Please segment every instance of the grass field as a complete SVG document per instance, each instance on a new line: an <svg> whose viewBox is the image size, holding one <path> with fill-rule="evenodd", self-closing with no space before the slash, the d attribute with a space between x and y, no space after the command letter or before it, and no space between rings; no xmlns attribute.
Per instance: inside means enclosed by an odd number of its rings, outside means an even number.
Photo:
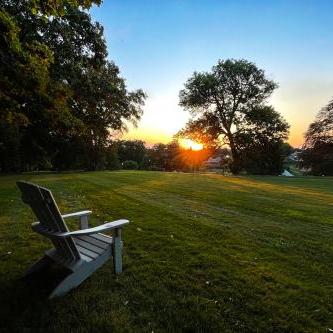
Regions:
<svg viewBox="0 0 333 333"><path fill-rule="evenodd" d="M333 328L333 178L225 177L221 175L123 171L109 172L27 175L0 177L0 331L11 332L248 332L330 332ZM48 283L42 278L32 281L24 281L20 278L25 269L42 255L50 245L47 240L31 231L30 224L34 219L28 207L21 202L15 183L19 179L25 179L51 188L63 213L89 208L95 213L92 225L111 219L128 218L131 222L124 231L124 271L122 275L114 276L111 261L68 295L50 302L46 298ZM71 221L71 229L75 229L77 221Z"/></svg>

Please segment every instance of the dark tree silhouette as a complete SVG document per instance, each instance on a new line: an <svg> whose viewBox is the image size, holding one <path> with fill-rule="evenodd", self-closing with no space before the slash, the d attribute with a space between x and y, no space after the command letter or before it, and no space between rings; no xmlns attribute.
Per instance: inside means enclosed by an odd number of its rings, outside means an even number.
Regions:
<svg viewBox="0 0 333 333"><path fill-rule="evenodd" d="M3 0L0 12L1 47L0 56L0 147L1 151L0 162L0 171L34 170L39 168L56 169L81 168L94 170L104 168L108 163L106 157L110 139L110 129L123 130L127 122L137 123L141 116L145 95L141 90L128 91L117 66L107 59L106 45L101 24L92 21L88 13L80 7L89 8L91 4L101 2L88 0L54 1Z"/></svg>
<svg viewBox="0 0 333 333"><path fill-rule="evenodd" d="M265 141L265 150L269 148L270 144L274 145L279 144L287 137L289 125L272 107L264 104L268 98L277 86L275 82L267 79L263 70L257 68L255 64L245 60L220 60L217 65L213 67L211 72L195 73L186 83L184 89L180 91L180 105L192 112L193 118L178 135L191 137L206 143L210 143L216 146L225 144L229 146L232 154L232 171L237 174L244 165L245 154L243 152L251 146L251 150Z"/></svg>
<svg viewBox="0 0 333 333"><path fill-rule="evenodd" d="M333 98L328 104L328 105L321 109L313 123L311 123L305 135L304 151L301 155L301 166L309 169L312 174L317 175L333 175Z"/></svg>

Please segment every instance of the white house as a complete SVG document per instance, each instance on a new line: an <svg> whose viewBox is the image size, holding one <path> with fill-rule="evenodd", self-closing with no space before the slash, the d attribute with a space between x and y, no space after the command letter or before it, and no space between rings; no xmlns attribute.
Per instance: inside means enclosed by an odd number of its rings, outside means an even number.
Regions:
<svg viewBox="0 0 333 333"><path fill-rule="evenodd" d="M214 156L216 157L211 157L206 161L203 162L203 164L205 167L212 168L220 168L223 160L221 156Z"/></svg>

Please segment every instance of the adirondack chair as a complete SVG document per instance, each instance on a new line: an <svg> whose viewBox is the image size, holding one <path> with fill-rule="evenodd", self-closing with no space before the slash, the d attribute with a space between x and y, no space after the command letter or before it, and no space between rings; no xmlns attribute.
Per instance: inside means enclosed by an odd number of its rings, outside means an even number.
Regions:
<svg viewBox="0 0 333 333"><path fill-rule="evenodd" d="M128 220L122 219L106 223L97 227L88 228L88 215L93 212L87 210L69 214L61 215L61 214L51 192L47 189L34 184L23 181L19 181L17 184L22 194L22 198L23 202L29 205L39 221L32 223L32 229L38 233L50 239L55 247L45 252L45 256L27 270L26 275L36 272L49 265L55 262L65 267L71 271L69 275L63 279L51 293L49 298L63 295L80 284L107 261L112 255L115 273L117 274L122 272L122 250L121 231L123 226L130 222ZM70 232L63 220L67 218L79 218L80 224L80 230ZM112 230L112 237L103 234L100 232Z"/></svg>

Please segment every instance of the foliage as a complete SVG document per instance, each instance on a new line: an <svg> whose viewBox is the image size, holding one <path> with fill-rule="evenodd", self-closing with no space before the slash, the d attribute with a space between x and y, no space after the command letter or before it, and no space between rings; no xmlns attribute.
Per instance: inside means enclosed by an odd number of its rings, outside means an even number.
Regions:
<svg viewBox="0 0 333 333"><path fill-rule="evenodd" d="M285 154L286 144L282 142L286 137L288 129L288 125L274 109L270 106L256 106L250 113L245 116L242 125L244 129L240 132L235 134L235 141L238 142L238 146L241 164L246 171L251 174L271 174L276 175L280 174L283 168L283 163L286 156Z"/></svg>
<svg viewBox="0 0 333 333"><path fill-rule="evenodd" d="M120 76L118 67L111 61L107 60L106 44L103 35L103 28L97 23L92 22L88 13L77 6L88 8L94 1L87 1L19 1L5 0L0 13L0 28L3 33L1 37L0 68L0 126L13 128L8 132L17 132L17 140L15 145L18 155L12 156L15 167L7 167L12 165L1 158L0 167L2 171L32 170L47 165L55 169L80 168L97 170L106 167L106 153L110 137L110 129L121 130L126 129L125 122L136 122L141 116L145 94L140 90L131 92L127 90L124 79ZM14 144L10 137L2 135L1 147L8 152Z"/></svg>
<svg viewBox="0 0 333 333"><path fill-rule="evenodd" d="M162 144L162 143L154 145L151 149L148 150L148 159L150 167L155 170L168 171L178 170L182 170L184 166L181 160L181 148L177 140L167 144Z"/></svg>
<svg viewBox="0 0 333 333"><path fill-rule="evenodd" d="M311 123L306 133L305 140L304 151L301 156L301 166L304 168L310 169L310 172L315 175L333 175L333 100L331 100L318 114L314 122Z"/></svg>
<svg viewBox="0 0 333 333"><path fill-rule="evenodd" d="M244 165L243 163L244 157L243 151L260 143L262 139L273 144L280 142L287 137L289 125L285 121L272 107L264 104L266 100L277 87L276 83L267 79L263 70L258 69L255 64L245 60L220 60L217 65L213 67L211 72L195 73L186 83L184 89L180 91L180 104L192 113L193 117L178 135L192 138L211 146L218 146L226 144L230 147L232 156L232 171L238 173Z"/></svg>
<svg viewBox="0 0 333 333"><path fill-rule="evenodd" d="M61 0L29 0L28 3L32 13L36 14L39 13L49 16L57 16L64 15L67 9L71 7L78 8L89 9L93 3L98 5L101 4L102 0L65 0L67 1Z"/></svg>
<svg viewBox="0 0 333 333"><path fill-rule="evenodd" d="M294 152L297 150L289 144L290 143L284 142L281 147L282 151L282 157L286 159L289 156Z"/></svg>
<svg viewBox="0 0 333 333"><path fill-rule="evenodd" d="M30 35L29 27L21 27L18 23L18 19L26 20L20 11L22 4L18 3L10 3L6 2L0 13L1 44L0 61L0 126L2 130L1 141L2 150L10 152L1 156L0 167L2 171L18 171L22 169L22 162L25 166L25 170L43 163L48 157L46 152L50 127L57 128L61 122L65 121L69 116L62 97L66 89L56 84L52 84L49 75L49 69L53 60L53 54L47 46L36 39L28 40L24 37ZM11 14L9 9L18 11L17 17ZM15 133L15 139L11 138L10 133Z"/></svg>
<svg viewBox="0 0 333 333"><path fill-rule="evenodd" d="M284 162L285 158L283 148L283 144L280 142L264 141L247 147L247 149L242 152L242 164L247 173L251 174L264 175L279 175L283 169Z"/></svg>
<svg viewBox="0 0 333 333"><path fill-rule="evenodd" d="M143 165L146 154L146 149L145 144L143 141L139 140L120 140L116 142L118 157L120 161L122 163L129 160L131 161L135 161L137 166L136 169L137 169Z"/></svg>
<svg viewBox="0 0 333 333"><path fill-rule="evenodd" d="M118 147L116 143L114 142L113 142L107 147L106 152L106 169L111 170L117 170L121 169L121 163L119 159L118 151Z"/></svg>
<svg viewBox="0 0 333 333"><path fill-rule="evenodd" d="M147 150L147 155L145 163L145 168L150 170L171 171L193 171L198 170L201 166L203 161L207 159L211 152L209 149L205 149L197 151L192 150L181 147L177 140L173 140L173 141L167 144L160 143L155 145L151 148Z"/></svg>
<svg viewBox="0 0 333 333"><path fill-rule="evenodd" d="M139 167L138 163L136 161L130 160L124 160L126 161L122 162L122 168L126 170L137 170Z"/></svg>

